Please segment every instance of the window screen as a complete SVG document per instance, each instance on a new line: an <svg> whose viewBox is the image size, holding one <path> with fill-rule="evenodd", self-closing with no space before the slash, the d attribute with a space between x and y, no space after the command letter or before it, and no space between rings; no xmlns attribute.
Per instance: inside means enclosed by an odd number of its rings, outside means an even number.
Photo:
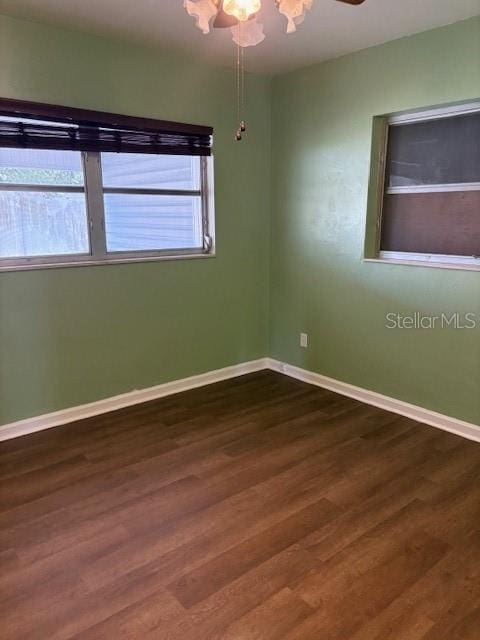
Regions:
<svg viewBox="0 0 480 640"><path fill-rule="evenodd" d="M384 197L382 217L381 251L427 254L440 254L448 256L480 256L480 112L409 123L391 124L388 131Z"/></svg>
<svg viewBox="0 0 480 640"><path fill-rule="evenodd" d="M480 183L480 113L402 125L391 126L389 130L387 164L387 187L423 185L434 185Z"/></svg>

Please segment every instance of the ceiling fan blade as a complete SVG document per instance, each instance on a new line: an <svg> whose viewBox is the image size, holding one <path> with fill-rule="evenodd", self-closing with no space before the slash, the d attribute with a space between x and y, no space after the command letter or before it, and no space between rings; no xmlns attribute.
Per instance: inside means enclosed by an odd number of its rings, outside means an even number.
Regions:
<svg viewBox="0 0 480 640"><path fill-rule="evenodd" d="M346 3L352 5L358 5L362 4L365 0L337 0L337 1Z"/></svg>

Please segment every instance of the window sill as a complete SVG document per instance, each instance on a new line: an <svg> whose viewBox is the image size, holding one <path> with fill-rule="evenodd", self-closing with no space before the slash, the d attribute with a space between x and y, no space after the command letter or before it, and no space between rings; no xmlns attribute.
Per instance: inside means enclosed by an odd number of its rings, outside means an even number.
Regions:
<svg viewBox="0 0 480 640"><path fill-rule="evenodd" d="M427 260L399 259L400 258L364 258L362 262L371 263L392 264L396 265L413 266L430 268L434 268L473 271L480 271L480 264L470 263L438 262Z"/></svg>
<svg viewBox="0 0 480 640"><path fill-rule="evenodd" d="M65 268L71 268L93 266L100 266L121 264L144 263L163 261L180 260L191 260L215 258L217 254L213 251L208 253L176 254L163 255L143 257L125 257L111 258L104 260L86 259L73 262L73 261L42 263L37 263L17 265L0 265L0 273L5 272L13 272Z"/></svg>

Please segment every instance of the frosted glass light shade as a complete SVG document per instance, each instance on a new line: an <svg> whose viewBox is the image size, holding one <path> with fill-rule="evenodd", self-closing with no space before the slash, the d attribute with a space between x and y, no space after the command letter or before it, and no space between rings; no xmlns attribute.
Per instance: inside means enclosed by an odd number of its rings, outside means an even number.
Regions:
<svg viewBox="0 0 480 640"><path fill-rule="evenodd" d="M196 19L196 25L204 34L208 34L210 31L210 21L218 14L218 6L211 0L184 0L184 6L188 14Z"/></svg>
<svg viewBox="0 0 480 640"><path fill-rule="evenodd" d="M241 47L247 47L254 46L260 43L266 38L263 29L263 24L258 22L256 17L248 22L242 22L230 28L231 30L233 41Z"/></svg>
<svg viewBox="0 0 480 640"><path fill-rule="evenodd" d="M312 8L313 0L279 0L279 11L288 19L287 34L296 31L296 25L301 23L304 18L305 11Z"/></svg>
<svg viewBox="0 0 480 640"><path fill-rule="evenodd" d="M261 8L261 0L224 0L223 5L223 9L226 13L235 17L240 21L243 22L247 21L249 17L258 12Z"/></svg>

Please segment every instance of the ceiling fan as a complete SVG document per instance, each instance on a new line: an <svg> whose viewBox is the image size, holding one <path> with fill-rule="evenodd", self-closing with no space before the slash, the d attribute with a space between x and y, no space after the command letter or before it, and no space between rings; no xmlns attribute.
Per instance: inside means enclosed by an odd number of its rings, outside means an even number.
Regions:
<svg viewBox="0 0 480 640"><path fill-rule="evenodd" d="M184 0L184 6L188 14L195 18L197 27L205 34L210 33L211 27L223 29L230 28L233 39L237 46L237 113L240 124L236 132L235 139L239 141L246 130L245 120L243 114L245 102L245 76L244 49L261 43L265 38L263 23L259 20L262 7L262 2L267 0ZM287 34L296 31L296 27L304 20L306 11L312 8L314 0L268 0L275 3L279 11L287 20ZM360 5L366 0L333 0L351 5Z"/></svg>
<svg viewBox="0 0 480 640"><path fill-rule="evenodd" d="M210 27L217 28L231 28L234 41L241 47L253 46L260 43L264 39L263 24L258 21L260 11L262 7L262 0L184 0L184 5L187 13L196 19L197 27L205 33L210 33ZM314 0L269 0L274 2L278 9L287 19L287 34L296 31L296 26L304 20L306 10L311 9ZM359 5L366 0L332 0L351 5Z"/></svg>
<svg viewBox="0 0 480 640"><path fill-rule="evenodd" d="M223 7L223 1L221 0L217 3L219 8L217 15L213 24L213 28L226 28L234 26L238 23L239 19L232 14L225 11ZM336 1L352 5L361 5L365 0L333 0ZM303 2L304 7L308 9L312 6L312 2ZM256 14L252 11L248 19L253 19ZM274 0L278 8L281 4L280 0ZM298 5L303 3L295 2L297 3L286 3L291 5L295 4Z"/></svg>

